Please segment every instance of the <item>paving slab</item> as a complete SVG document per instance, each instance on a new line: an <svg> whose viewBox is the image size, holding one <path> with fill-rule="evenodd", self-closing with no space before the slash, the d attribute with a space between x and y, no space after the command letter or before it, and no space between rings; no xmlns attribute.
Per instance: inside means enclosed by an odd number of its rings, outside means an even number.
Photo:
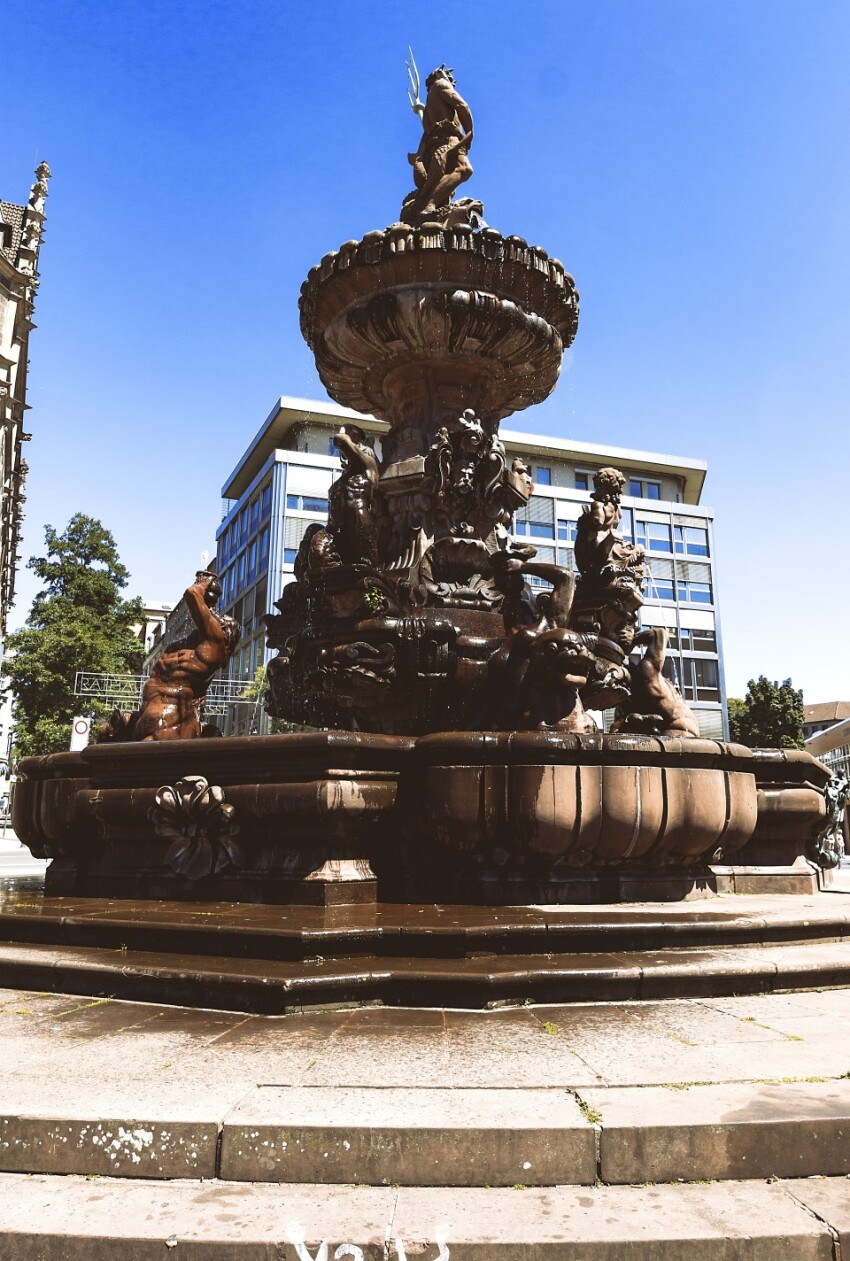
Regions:
<svg viewBox="0 0 850 1261"><path fill-rule="evenodd" d="M602 1181L609 1184L712 1179L736 1179L844 1174L850 1171L850 1080L821 1083L798 1083L694 1086L679 1090L652 1087L582 1091L581 1096L600 1121L600 1169Z"/></svg>
<svg viewBox="0 0 850 1261"><path fill-rule="evenodd" d="M785 1190L820 1219L829 1225L836 1235L841 1249L841 1256L846 1257L850 1248L850 1180L842 1178L815 1177L783 1184Z"/></svg>
<svg viewBox="0 0 850 1261"><path fill-rule="evenodd" d="M417 1256L433 1261L643 1261L813 1261L833 1261L833 1239L828 1226L776 1183L715 1184L706 1186L522 1189L414 1188L391 1189L176 1181L167 1185L122 1179L95 1180L1 1175L0 1196L0 1257L31 1261L113 1261L116 1256L144 1261L173 1256L191 1261L329 1261L330 1257L391 1261Z"/></svg>
<svg viewBox="0 0 850 1261"><path fill-rule="evenodd" d="M505 1089L431 1089L263 1088L252 1091L223 1122L220 1176L226 1180L342 1183L417 1186L510 1186L523 1182L536 1185L593 1184L597 1173L596 1132L582 1114L574 1094L561 1090Z"/></svg>

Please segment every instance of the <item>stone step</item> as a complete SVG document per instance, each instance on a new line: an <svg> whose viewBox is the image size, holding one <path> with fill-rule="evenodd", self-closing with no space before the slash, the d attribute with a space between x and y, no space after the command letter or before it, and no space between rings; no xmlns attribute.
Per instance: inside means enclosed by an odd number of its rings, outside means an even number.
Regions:
<svg viewBox="0 0 850 1261"><path fill-rule="evenodd" d="M839 1245L850 1246L850 1182L846 1179L649 1186L559 1188L366 1188L190 1181L156 1181L13 1175L0 1175L0 1256L25 1261L113 1261L117 1257L146 1261L171 1256L203 1261L303 1261L350 1257L357 1261L404 1261L413 1255L429 1261L670 1261L732 1261L836 1261Z"/></svg>
<svg viewBox="0 0 850 1261"><path fill-rule="evenodd" d="M701 1086L580 1089L255 1086L231 1109L140 1105L129 1090L122 1116L91 1107L65 1109L66 1116L34 1108L0 1117L0 1172L61 1175L221 1179L225 1181L416 1186L539 1186L652 1183L850 1174L850 1080L824 1082L750 1083Z"/></svg>
<svg viewBox="0 0 850 1261"><path fill-rule="evenodd" d="M787 899L747 898L716 900L702 907L693 903L643 907L633 905L559 908L527 907L487 908L425 905L335 908L295 907L224 903L190 903L84 898L45 898L23 889L0 895L0 940L62 946L81 946L297 961L321 956L339 959L360 957L463 958L471 954L589 953L833 940L850 937L850 899L839 895L817 895L788 906Z"/></svg>
<svg viewBox="0 0 850 1261"><path fill-rule="evenodd" d="M589 954L482 955L458 960L441 958L373 957L287 961L160 953L90 947L54 947L36 943L21 945L0 943L0 985L13 988L110 997L247 1012L280 1013L317 1005L371 1002L415 1006L480 1007L496 1003L596 1001L737 994L846 985L850 982L850 941Z"/></svg>

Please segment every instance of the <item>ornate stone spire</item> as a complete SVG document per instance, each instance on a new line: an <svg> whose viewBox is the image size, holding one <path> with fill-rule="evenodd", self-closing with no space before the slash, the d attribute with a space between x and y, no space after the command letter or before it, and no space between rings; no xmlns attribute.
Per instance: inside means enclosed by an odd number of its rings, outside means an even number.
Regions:
<svg viewBox="0 0 850 1261"><path fill-rule="evenodd" d="M29 296L31 302L34 297L38 286L38 255L43 233L46 200L48 195L48 183L51 173L49 165L43 161L35 169L36 180L31 188L27 206L24 213L18 259L18 269L27 280L31 290Z"/></svg>

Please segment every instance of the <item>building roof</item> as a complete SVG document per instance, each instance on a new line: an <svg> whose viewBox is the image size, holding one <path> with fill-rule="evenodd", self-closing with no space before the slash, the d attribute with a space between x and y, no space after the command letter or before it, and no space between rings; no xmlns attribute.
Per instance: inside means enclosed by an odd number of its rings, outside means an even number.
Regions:
<svg viewBox="0 0 850 1261"><path fill-rule="evenodd" d="M21 238L25 207L17 204L0 200L0 223L9 225L12 229L10 244L4 248L0 243L0 252L14 267L17 263L17 259Z"/></svg>
<svg viewBox="0 0 850 1261"><path fill-rule="evenodd" d="M845 744L850 745L850 716L824 730L820 731L804 742L806 751L817 757Z"/></svg>
<svg viewBox="0 0 850 1261"><path fill-rule="evenodd" d="M665 472L682 478L685 503L695 504L699 502L707 469L706 462L699 459L577 441L500 428L500 435L508 449L529 454L542 454L594 464L613 461L626 472ZM222 498L237 499L243 494L274 450L284 445L287 433L295 424L312 422L326 424L349 419L368 431L382 433L389 429L387 423L327 401L308 400L282 396L277 401L222 488Z"/></svg>
<svg viewBox="0 0 850 1261"><path fill-rule="evenodd" d="M833 723L850 718L850 701L830 701L804 705L804 724L827 722Z"/></svg>

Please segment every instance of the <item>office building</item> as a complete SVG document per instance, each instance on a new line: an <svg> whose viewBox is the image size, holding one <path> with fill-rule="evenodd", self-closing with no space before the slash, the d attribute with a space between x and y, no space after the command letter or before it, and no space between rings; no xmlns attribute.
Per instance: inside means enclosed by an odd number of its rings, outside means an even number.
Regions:
<svg viewBox="0 0 850 1261"><path fill-rule="evenodd" d="M534 543L539 558L575 569L573 550L576 523L591 496L593 472L608 464L621 469L628 479L620 532L646 548L649 574L641 624L666 626L670 637L667 670L696 712L703 735L723 739L727 726L711 511L700 503L706 471L705 461L518 432L502 427L499 432L510 458L520 454L532 470L535 491L526 508L516 514L513 530L518 541ZM297 549L308 524L325 521L330 486L340 467L332 436L342 422L352 421L371 434L378 454L387 424L331 404L284 397L280 398L223 486L223 517L217 533L217 565L223 588L222 609L243 624L243 639L229 669L233 679L252 679L257 666L267 660L263 621L292 575ZM227 719L227 733L247 733L249 718L235 710Z"/></svg>

